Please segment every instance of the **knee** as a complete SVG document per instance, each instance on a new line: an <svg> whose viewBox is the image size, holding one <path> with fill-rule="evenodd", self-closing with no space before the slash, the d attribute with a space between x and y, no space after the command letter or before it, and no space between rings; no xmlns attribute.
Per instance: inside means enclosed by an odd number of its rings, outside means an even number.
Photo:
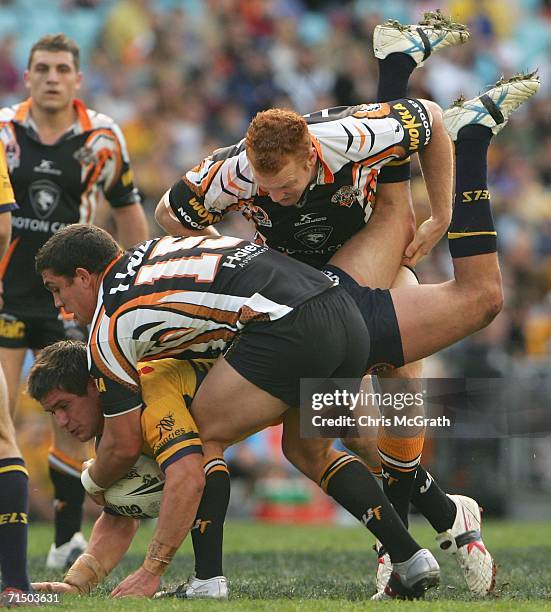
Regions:
<svg viewBox="0 0 551 612"><path fill-rule="evenodd" d="M504 301L502 284L500 279L496 280L492 283L486 283L485 286L481 291L480 302L480 310L481 314L480 319L480 327L483 328L490 324L493 320L502 310Z"/></svg>
<svg viewBox="0 0 551 612"><path fill-rule="evenodd" d="M427 110L429 114L429 119L433 127L436 125L443 124L443 110L440 105L433 101L424 99L420 99L420 101Z"/></svg>
<svg viewBox="0 0 551 612"><path fill-rule="evenodd" d="M340 440L348 450L357 455L372 469L378 469L380 466L380 459L377 447L376 438L370 438L363 437L359 438L344 438Z"/></svg>

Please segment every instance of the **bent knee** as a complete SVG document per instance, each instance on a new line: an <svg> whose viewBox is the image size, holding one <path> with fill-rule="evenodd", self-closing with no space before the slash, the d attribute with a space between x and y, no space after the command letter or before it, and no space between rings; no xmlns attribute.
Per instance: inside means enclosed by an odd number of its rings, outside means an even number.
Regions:
<svg viewBox="0 0 551 612"><path fill-rule="evenodd" d="M432 100L420 99L419 100L423 105L426 109L429 114L429 119L432 126L434 121L442 121L443 115L443 111L442 107Z"/></svg>

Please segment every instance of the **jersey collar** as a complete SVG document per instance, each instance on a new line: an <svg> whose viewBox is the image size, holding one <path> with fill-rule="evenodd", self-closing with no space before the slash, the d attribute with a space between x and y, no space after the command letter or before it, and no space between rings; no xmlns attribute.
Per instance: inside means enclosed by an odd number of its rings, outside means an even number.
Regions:
<svg viewBox="0 0 551 612"><path fill-rule="evenodd" d="M67 139L90 130L93 126L89 116L87 107L80 99L73 99L73 107L76 112L77 118L64 135L59 140ZM32 118L30 111L32 104L32 98L29 97L18 105L16 109L13 121L21 125L27 130L28 134L36 140L39 140L38 131L36 124Z"/></svg>

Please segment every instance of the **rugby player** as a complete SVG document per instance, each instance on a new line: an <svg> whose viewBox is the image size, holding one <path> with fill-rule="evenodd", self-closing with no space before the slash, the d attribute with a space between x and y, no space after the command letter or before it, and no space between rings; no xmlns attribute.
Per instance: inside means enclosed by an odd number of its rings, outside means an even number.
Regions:
<svg viewBox="0 0 551 612"><path fill-rule="evenodd" d="M221 456L225 444L271 423L300 402L300 378L360 378L368 365L368 333L363 320L350 295L317 270L263 246L230 237L168 237L147 241L122 256L115 241L105 232L92 226L72 225L53 235L37 254L37 268L58 304L74 314L80 323L92 323L89 344L92 376L96 379L106 420L94 463L83 472L82 481L89 493L97 496L127 472L141 450L140 413L142 403L136 370L137 362L170 356L182 359L217 356L225 350L206 377L193 401L193 413L203 419L221 418L218 410L224 406L224 438L211 438L205 449L205 460ZM431 554L416 544L365 466L353 456L332 450L331 440L313 439L300 441L304 455L286 455L305 474L326 486L327 492L361 521L388 547L396 569L402 568L407 587L416 593L438 582L438 567ZM141 568L120 586L120 594L131 594L152 578ZM167 541L163 557L169 556L172 547Z"/></svg>
<svg viewBox="0 0 551 612"><path fill-rule="evenodd" d="M145 582L133 594L149 596L153 594L158 586L157 579L149 576L158 574L159 558L163 559L164 567L168 566L171 556L177 549L189 530L199 521L197 530L208 528L208 517L196 517L204 482L202 447L197 428L188 409L199 385L212 365L214 360L177 361L171 358L139 365L140 382L145 408L141 413L142 453L155 459L166 476L158 522L143 563L145 574L155 585ZM62 428L84 443L102 434L104 420L99 399L99 392L88 372L86 344L76 341L60 341L41 350L29 374L28 385L29 394L43 405ZM118 514L116 509L106 507L94 526L86 552L77 559L65 576L64 583L42 583L34 586L38 590L52 590L87 594L105 578L124 556L139 524L139 520ZM170 542L173 551L166 561L159 554L159 543ZM223 576L217 575L218 597L227 596L226 580ZM205 465L205 473L228 468L221 459L214 465ZM203 559L198 554L195 572L201 574L205 572L201 565ZM220 564L222 542L220 541Z"/></svg>
<svg viewBox="0 0 551 612"><path fill-rule="evenodd" d="M361 463L350 460L326 463L332 448L323 439L299 439L297 410L300 378L352 377L372 366L376 357L361 346L369 340L364 320L348 295L354 292L376 347L379 341L376 322L386 316L391 336L399 339L405 364L422 358L486 326L502 307L502 289L486 173L486 156L491 137L502 129L512 112L539 89L539 80L533 73L501 81L480 97L457 104L444 113L445 126L455 144L456 186L453 213L448 237L454 268L454 280L437 285L396 287L386 291L363 287L348 275L349 292L345 292L316 270L259 245L225 237L166 237L141 244L122 257L114 240L97 228L74 225L58 232L40 249L35 265L57 306L72 312L80 323L93 325L89 345L91 374L96 378L104 413L108 415L95 462L81 477L89 494L98 496L131 467L140 451L139 410L142 405L136 371L138 361L169 356L192 358L196 353L225 354L217 360L194 399L193 410L202 438L206 457L220 455L220 448L247 432L266 425L285 412L283 448L288 459L314 481L324 483L328 493L368 527L388 549L394 570L385 591L378 597L415 596L438 583L438 565L430 553L416 545L383 495ZM370 260L372 245L367 239L361 247L366 262ZM137 573L124 586L130 591L141 576Z"/></svg>
<svg viewBox="0 0 551 612"><path fill-rule="evenodd" d="M399 264L415 265L443 235L451 220L452 151L437 108L431 102L407 99L408 76L435 51L467 41L469 35L464 26L452 22L438 13L428 13L418 26L404 26L394 21L375 27L373 46L379 62L378 104L329 109L301 117L289 111L271 110L259 113L249 127L245 139L233 147L219 150L190 171L164 195L157 208L157 220L169 233L185 235L216 234L215 226L229 210L239 210L256 224L258 240L297 259L324 270L361 300L354 283L384 289L418 283L413 271ZM375 475L383 478L383 489L407 526L410 497L436 530L438 543L447 551L456 551L448 542L472 529L460 517L479 513L477 501L461 496L447 496L420 464L425 432L424 427L407 428L389 425L379 429L377 443L380 457L374 456L372 440L366 437L343 439L346 446L363 458ZM400 339L383 333L393 328L391 309L386 312L375 321L369 314L366 323L379 327L371 330L373 364L371 370L383 378L402 379L405 385L421 387L422 362L405 364ZM414 232L415 223L409 186L409 155L418 151L432 207L431 217ZM471 592L484 595L493 585L493 561L488 552L482 562L469 556L460 563ZM384 549L380 546L377 582L380 592L386 586L392 567ZM365 259L362 246L369 239L370 257Z"/></svg>
<svg viewBox="0 0 551 612"><path fill-rule="evenodd" d="M3 306L0 312L0 360L6 375L11 413L15 411L19 391L23 360L27 349L37 350L65 337L86 337L86 331L78 328L72 320L62 317L51 301L34 269L34 256L42 244L59 229L70 223L93 223L97 207L104 197L110 203L120 241L127 247L149 237L147 224L133 180L124 138L118 126L108 117L89 109L76 97L83 77L79 69L79 49L75 42L61 34L43 36L32 46L24 79L30 97L21 103L0 110L0 139L6 150L9 173L20 211L13 215L12 241L0 267L0 278L4 283ZM53 425L53 443L48 459L55 500L55 537L47 558L47 567L61 568L86 544L80 531L84 493L80 481L80 470L83 459L88 456L87 448Z"/></svg>
<svg viewBox="0 0 551 612"><path fill-rule="evenodd" d="M16 594L31 592L31 588L27 572L28 496L28 473L16 440L14 427L9 408L7 387L3 370L0 363L0 568L1 580L0 607L12 602ZM17 206L9 178L3 147L0 142L0 256L6 253L10 240L12 211L16 210Z"/></svg>

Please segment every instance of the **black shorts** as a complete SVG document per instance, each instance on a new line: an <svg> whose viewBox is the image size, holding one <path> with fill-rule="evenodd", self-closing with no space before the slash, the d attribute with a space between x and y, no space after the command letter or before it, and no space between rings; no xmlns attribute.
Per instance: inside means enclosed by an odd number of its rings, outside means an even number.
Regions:
<svg viewBox="0 0 551 612"><path fill-rule="evenodd" d="M335 286L293 309L291 313L275 321L250 323L235 339L224 355L229 364L250 382L293 407L298 407L300 403L300 378L361 378L365 373L369 350L369 334L362 317L354 302L344 289Z"/></svg>
<svg viewBox="0 0 551 612"><path fill-rule="evenodd" d="M404 365L404 358L400 332L390 292L389 290L375 289L361 286L343 270L328 263L323 270L331 279L339 281L339 285L345 289L356 303L364 319L370 334L371 346L367 371L375 374L384 370L398 368Z"/></svg>
<svg viewBox="0 0 551 612"><path fill-rule="evenodd" d="M86 342L88 334L86 329L80 326L74 320L63 320L51 318L23 317L4 311L0 313L0 347L9 348L27 348L35 350L41 349L52 344L57 341L67 339L78 339Z"/></svg>

